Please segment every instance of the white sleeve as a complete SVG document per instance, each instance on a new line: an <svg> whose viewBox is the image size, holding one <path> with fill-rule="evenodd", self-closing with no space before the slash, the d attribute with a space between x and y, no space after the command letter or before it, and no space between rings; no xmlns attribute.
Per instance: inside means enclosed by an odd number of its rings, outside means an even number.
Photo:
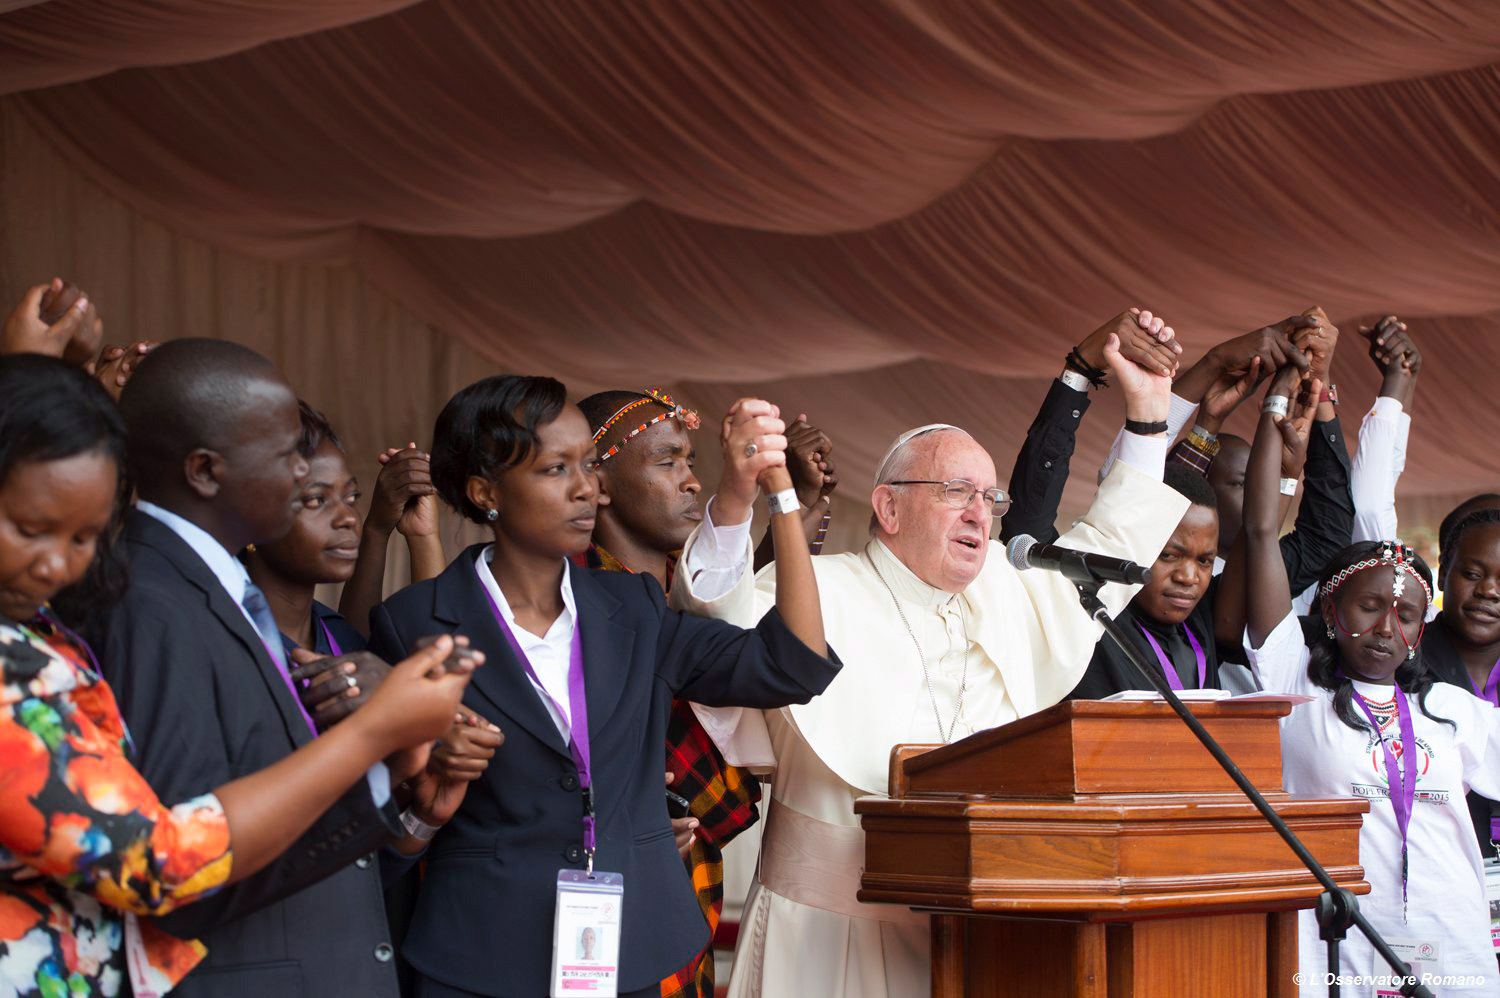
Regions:
<svg viewBox="0 0 1500 998"><path fill-rule="evenodd" d="M1175 441L1182 431L1193 419L1198 409L1198 404L1179 397L1174 393L1171 397L1166 438L1168 445ZM1099 471L1098 480L1102 482L1112 467L1115 461L1122 458L1122 449L1126 444L1126 433L1123 426L1117 435L1105 460ZM1161 478L1161 468L1159 464L1154 477ZM1150 468L1137 465L1140 469L1150 473Z"/></svg>
<svg viewBox="0 0 1500 998"><path fill-rule="evenodd" d="M1244 638L1244 645L1254 678L1260 689L1273 693L1305 693L1311 685L1306 672L1309 656L1298 617L1289 611L1268 636L1259 648L1253 648L1247 626Z"/></svg>
<svg viewBox="0 0 1500 998"><path fill-rule="evenodd" d="M1358 444L1351 468L1351 490L1355 511L1352 536L1354 542L1392 539L1397 536L1397 519L1395 503L1395 488L1405 461L1405 440L1410 421L1399 400L1382 395L1361 423Z"/></svg>
<svg viewBox="0 0 1500 998"><path fill-rule="evenodd" d="M1468 788L1491 800L1500 800L1500 711L1487 701L1454 687L1464 695L1464 702L1474 716L1454 718L1459 726L1459 738L1468 750L1462 757L1465 765L1464 782Z"/></svg>
<svg viewBox="0 0 1500 998"><path fill-rule="evenodd" d="M1118 460L1148 475L1154 480L1159 481L1163 478L1165 461L1171 439L1171 435L1145 436L1129 432L1124 432L1120 441Z"/></svg>
<svg viewBox="0 0 1500 998"><path fill-rule="evenodd" d="M751 520L731 526L718 526L713 521L714 500L711 497L696 536L696 543L690 544L685 551L677 572L692 580L692 591L702 600L709 601L719 598L733 589L743 576L750 560L750 540Z"/></svg>

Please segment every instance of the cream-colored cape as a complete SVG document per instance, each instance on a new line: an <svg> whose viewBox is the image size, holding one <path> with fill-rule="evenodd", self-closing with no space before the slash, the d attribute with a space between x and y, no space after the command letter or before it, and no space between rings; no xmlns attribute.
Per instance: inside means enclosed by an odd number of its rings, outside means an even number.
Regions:
<svg viewBox="0 0 1500 998"><path fill-rule="evenodd" d="M814 558L827 640L842 660L844 668L821 696L785 711L824 764L851 786L872 794L886 794L889 748L912 738L909 710L889 707L928 697L909 637L871 563L873 542L863 552ZM982 653L979 668L998 669L1013 716L971 719L978 728L989 727L1058 703L1080 680L1103 630L1080 609L1075 589L1059 574L1037 570L1021 573L1007 563L1003 546L992 540L982 572L962 595L967 607L971 637ZM1116 462L1087 514L1058 543L1151 565L1188 507L1186 498L1125 462ZM753 578L748 569L734 589L713 601L698 600L687 577L676 579L670 599L679 608L749 627L775 603L774 565ZM775 764L766 753L770 743L760 712L730 708L699 710L710 733L733 762L762 770ZM1111 584L1100 593L1111 614L1120 612L1136 590Z"/></svg>
<svg viewBox="0 0 1500 998"><path fill-rule="evenodd" d="M928 993L930 956L927 918L897 906L862 904L856 899L863 860L863 833L852 806L860 795L887 793L888 752L896 743L929 741L955 710L961 683L967 682L961 733L998 725L1055 703L1081 678L1102 630L1080 609L1074 589L1057 573L1013 570L998 543L990 545L984 570L962 595L963 614L954 614L951 598L919 581L877 540L858 553L814 558L828 641L845 665L826 693L809 703L773 711L702 709L698 714L731 761L764 769L774 766L759 866L744 910L729 990L730 998L769 998L803 994L831 998L918 998ZM1091 511L1060 543L1148 564L1154 561L1186 509L1188 501L1149 475L1118 461L1101 486ZM691 580L679 574L671 594L674 605L749 626L774 602L774 568L753 579L747 570L735 589L710 603L695 598ZM1113 614L1122 608L1134 590L1108 585L1101 595ZM876 570L877 566L898 597L920 641L908 634ZM952 642L954 621L968 630L967 659ZM928 693L924 666L938 692Z"/></svg>

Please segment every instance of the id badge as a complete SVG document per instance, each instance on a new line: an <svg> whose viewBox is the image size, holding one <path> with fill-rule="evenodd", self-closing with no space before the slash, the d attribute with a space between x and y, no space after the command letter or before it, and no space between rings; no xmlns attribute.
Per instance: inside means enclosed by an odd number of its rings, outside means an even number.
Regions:
<svg viewBox="0 0 1500 998"><path fill-rule="evenodd" d="M577 996L598 996L602 998L616 998L619 966L619 943L624 891L623 874L595 871L591 880L583 870L565 869L558 872L550 998L573 998Z"/></svg>
<svg viewBox="0 0 1500 998"><path fill-rule="evenodd" d="M1500 952L1500 859L1491 858L1484 863L1486 896L1490 918L1492 943L1496 950Z"/></svg>
<svg viewBox="0 0 1500 998"><path fill-rule="evenodd" d="M1396 955L1411 966L1411 975L1419 982L1424 981L1424 975L1439 975L1440 946L1436 940L1392 938L1387 937L1387 941ZM1374 990L1375 998L1400 998L1401 992L1399 983L1378 984ZM1375 979L1389 981L1395 972L1376 953L1373 974Z"/></svg>

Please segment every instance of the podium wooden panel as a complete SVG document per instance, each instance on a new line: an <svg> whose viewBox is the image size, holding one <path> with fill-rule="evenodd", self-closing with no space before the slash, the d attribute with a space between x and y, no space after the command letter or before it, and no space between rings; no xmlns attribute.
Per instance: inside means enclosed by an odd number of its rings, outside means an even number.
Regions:
<svg viewBox="0 0 1500 998"><path fill-rule="evenodd" d="M933 998L1044 998L1070 996L1097 998L1257 998L1296 995L1296 910L1311 906L1322 888L1165 703L1073 701L944 747L899 745L891 751L891 798L861 798L855 805L867 837L860 901L900 904L932 913ZM1291 710L1285 702L1223 701L1189 705L1341 886L1363 894L1369 889L1358 861L1358 833L1368 801L1292 798L1282 787L1278 719Z"/></svg>

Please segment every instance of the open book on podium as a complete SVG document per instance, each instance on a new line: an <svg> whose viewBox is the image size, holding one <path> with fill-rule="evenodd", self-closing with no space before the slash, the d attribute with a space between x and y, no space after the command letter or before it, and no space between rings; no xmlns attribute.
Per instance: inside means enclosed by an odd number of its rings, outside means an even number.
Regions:
<svg viewBox="0 0 1500 998"><path fill-rule="evenodd" d="M860 901L900 904L932 913L933 998L1047 998L1058 995L1097 998L1289 998L1297 993L1296 909L1312 907L1322 888L1165 702L1124 699L1111 701L1070 701L946 746L898 745L891 752L889 798L865 797L854 804L867 837ZM1358 861L1358 835L1367 800L1293 798L1282 789L1279 723L1295 700L1272 695L1189 703L1189 707L1343 888L1368 893Z"/></svg>

